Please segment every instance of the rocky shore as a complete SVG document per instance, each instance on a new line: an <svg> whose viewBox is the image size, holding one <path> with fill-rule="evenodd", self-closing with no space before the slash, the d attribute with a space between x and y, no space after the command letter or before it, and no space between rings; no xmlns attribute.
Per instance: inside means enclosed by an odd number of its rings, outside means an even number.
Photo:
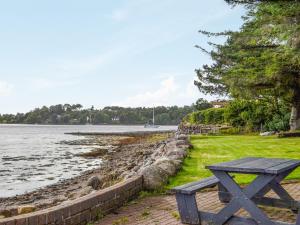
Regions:
<svg viewBox="0 0 300 225"><path fill-rule="evenodd" d="M88 194L107 187L138 174L144 175L144 181L147 189L151 190L159 188L167 181L168 177L174 175L180 167L183 159L186 156L188 147L187 137L183 135L178 136L173 132L164 132L152 133L128 134L95 134L85 136L85 139L63 143L73 145L85 145L94 146L93 150L89 152L81 154L80 157L91 158L101 158L103 162L100 168L88 171L83 173L77 177L63 181L29 193L8 198L0 198L0 218L12 216L47 208L67 202Z"/></svg>

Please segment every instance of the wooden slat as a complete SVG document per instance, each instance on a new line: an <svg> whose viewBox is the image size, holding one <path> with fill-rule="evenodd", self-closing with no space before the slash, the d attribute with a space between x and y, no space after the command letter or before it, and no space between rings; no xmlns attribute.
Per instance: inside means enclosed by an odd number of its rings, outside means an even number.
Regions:
<svg viewBox="0 0 300 225"><path fill-rule="evenodd" d="M267 171L269 173L273 172L277 172L278 174L294 168L300 166L300 160L291 160L289 161L284 163L271 167L268 168Z"/></svg>
<svg viewBox="0 0 300 225"><path fill-rule="evenodd" d="M236 165L235 168L240 169L247 171L251 171L261 173L266 173L267 169L271 167L277 166L279 165L290 161L290 159L273 159L265 158L261 158L254 161L248 162L243 163L239 165ZM269 172L272 173L277 173L276 169Z"/></svg>
<svg viewBox="0 0 300 225"><path fill-rule="evenodd" d="M199 181L194 182L180 186L171 189L177 193L188 194L192 194L196 192L205 188L212 187L218 184L219 182L219 181L215 176L211 176L213 177L206 178Z"/></svg>
<svg viewBox="0 0 300 225"><path fill-rule="evenodd" d="M278 174L291 169L300 165L300 161L298 160L287 159L273 158L245 158L241 159L229 162L217 164L205 167L211 170L217 170L229 172L244 173L252 173L256 174L263 173L274 174Z"/></svg>
<svg viewBox="0 0 300 225"><path fill-rule="evenodd" d="M227 168L225 167L230 167L241 164L245 162L248 162L253 161L259 159L256 157L248 157L244 158L232 161L220 163L207 166L206 167L207 169L211 169L217 167L217 168L222 167Z"/></svg>

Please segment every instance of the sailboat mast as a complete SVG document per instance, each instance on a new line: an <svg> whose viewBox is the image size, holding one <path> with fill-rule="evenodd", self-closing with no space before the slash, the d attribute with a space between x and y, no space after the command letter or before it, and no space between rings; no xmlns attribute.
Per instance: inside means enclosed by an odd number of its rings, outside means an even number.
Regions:
<svg viewBox="0 0 300 225"><path fill-rule="evenodd" d="M155 117L154 106L153 109L153 126L155 123Z"/></svg>

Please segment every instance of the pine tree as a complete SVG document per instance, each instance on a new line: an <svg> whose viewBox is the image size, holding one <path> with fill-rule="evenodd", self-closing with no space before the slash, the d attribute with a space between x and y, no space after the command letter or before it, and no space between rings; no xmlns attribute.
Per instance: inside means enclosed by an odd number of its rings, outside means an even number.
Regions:
<svg viewBox="0 0 300 225"><path fill-rule="evenodd" d="M232 97L249 99L258 98L267 98L275 101L283 101L291 106L291 112L290 129L295 130L300 128L300 1L263 1L239 0L227 0L228 3L234 5L243 3L248 10L246 16L243 17L244 23L238 32L229 31L218 33L212 33L204 31L199 32L208 36L227 36L227 41L221 45L209 43L213 48L210 52L198 46L202 50L211 56L213 60L213 64L209 65L204 65L202 69L196 70L199 81L194 81L201 92L213 94L227 94Z"/></svg>

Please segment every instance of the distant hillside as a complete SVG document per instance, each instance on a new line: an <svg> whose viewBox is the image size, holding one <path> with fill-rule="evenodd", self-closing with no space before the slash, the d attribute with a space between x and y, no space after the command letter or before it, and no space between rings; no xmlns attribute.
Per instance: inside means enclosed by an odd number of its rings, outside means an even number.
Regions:
<svg viewBox="0 0 300 225"><path fill-rule="evenodd" d="M134 108L127 108L114 106L101 109L95 109L94 107L87 109L83 109L81 104L61 104L48 107L44 106L40 108L37 108L27 113L19 113L15 115L11 114L0 114L0 123L15 124L67 124L65 125L88 124L139 124L152 123L152 117L153 109L144 107ZM162 125L178 125L183 118L194 110L194 105L181 107L175 106L167 107L161 106L155 108L155 123Z"/></svg>

